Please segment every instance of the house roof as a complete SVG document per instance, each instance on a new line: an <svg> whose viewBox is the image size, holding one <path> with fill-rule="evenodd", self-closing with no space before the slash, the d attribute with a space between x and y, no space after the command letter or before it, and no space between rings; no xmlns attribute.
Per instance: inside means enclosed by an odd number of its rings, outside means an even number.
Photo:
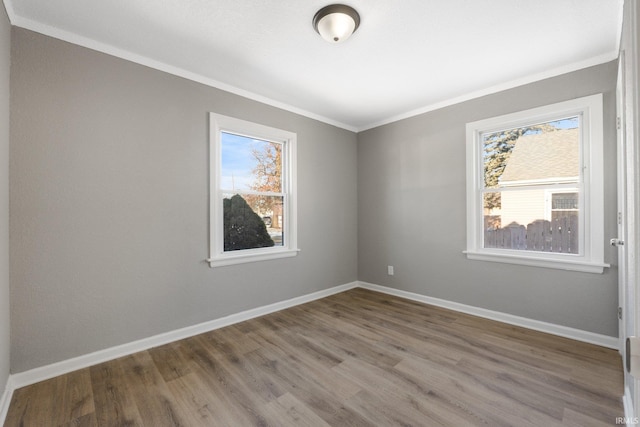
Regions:
<svg viewBox="0 0 640 427"><path fill-rule="evenodd" d="M570 178L579 176L579 131L577 128L523 136L518 139L500 179L501 185L508 185L516 181L529 181L533 184L537 181L547 181L554 178Z"/></svg>

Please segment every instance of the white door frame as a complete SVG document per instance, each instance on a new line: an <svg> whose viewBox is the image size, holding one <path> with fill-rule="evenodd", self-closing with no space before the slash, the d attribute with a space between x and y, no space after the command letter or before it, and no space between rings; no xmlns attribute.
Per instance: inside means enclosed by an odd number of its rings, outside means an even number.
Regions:
<svg viewBox="0 0 640 427"><path fill-rule="evenodd" d="M640 16L637 2L626 0L624 5L623 30L620 49L617 92L617 113L621 121L621 129L624 140L624 161L618 172L624 179L623 197L625 204L622 219L626 234L619 239L625 239L623 254L619 254L623 259L624 265L622 274L626 276L621 284L623 293L623 317L622 328L619 333L624 338L639 335L640 305L638 288L640 277L640 197L637 193L640 189L640 149L638 145L640 132L640 113L638 92L640 88L638 76L640 72L639 49L640 35L638 31ZM625 369L624 380L624 396L625 416L635 420L638 415L640 398L640 379L631 377ZM626 348L621 350L624 357Z"/></svg>
<svg viewBox="0 0 640 427"><path fill-rule="evenodd" d="M621 50L618 62L618 72L616 88L617 156L617 239L623 242L618 245L618 263L619 329L619 351L625 361L626 357L625 353L627 333L630 325L626 322L633 319L633 309L627 305L628 298L627 261L627 252L625 244L628 244L627 227L627 184L626 180L627 160L625 126L625 52Z"/></svg>

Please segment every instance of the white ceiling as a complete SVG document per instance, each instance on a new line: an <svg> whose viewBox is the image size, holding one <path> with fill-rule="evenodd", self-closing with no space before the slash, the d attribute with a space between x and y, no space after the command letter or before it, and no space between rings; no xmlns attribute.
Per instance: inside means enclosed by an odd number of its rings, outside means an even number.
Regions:
<svg viewBox="0 0 640 427"><path fill-rule="evenodd" d="M4 0L7 11L13 24L166 71L356 131L365 129L495 91L616 59L621 28L623 0L344 0L361 14L361 26L348 41L334 45L325 42L312 28L311 21L316 11L332 1L325 0Z"/></svg>

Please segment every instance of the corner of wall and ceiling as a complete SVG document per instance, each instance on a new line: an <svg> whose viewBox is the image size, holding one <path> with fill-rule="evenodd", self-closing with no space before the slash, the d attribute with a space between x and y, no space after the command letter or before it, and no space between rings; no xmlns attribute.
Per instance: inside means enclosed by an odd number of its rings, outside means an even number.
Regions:
<svg viewBox="0 0 640 427"><path fill-rule="evenodd" d="M12 25L129 61L228 92L249 99L356 133L361 132L470 100L520 86L615 60L618 55L618 49L603 55L524 77L464 94L460 96L444 100L399 114L379 121L362 126L357 126L335 120L259 94L213 79L151 58L86 37L22 17L16 13L11 0L3 0L10 21ZM620 33L622 26L622 16L619 17L618 28Z"/></svg>

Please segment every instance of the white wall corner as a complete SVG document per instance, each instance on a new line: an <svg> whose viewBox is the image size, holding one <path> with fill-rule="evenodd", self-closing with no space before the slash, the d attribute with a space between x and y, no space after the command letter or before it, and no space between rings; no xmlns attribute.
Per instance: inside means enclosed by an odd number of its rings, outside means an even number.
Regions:
<svg viewBox="0 0 640 427"><path fill-rule="evenodd" d="M360 287L415 301L440 307L480 317L555 335L612 349L619 350L619 345L618 338L545 322L481 308L442 299L430 297L424 295L369 283L365 282L358 282Z"/></svg>
<svg viewBox="0 0 640 427"><path fill-rule="evenodd" d="M14 24L15 26L16 16L13 5L12 0L3 0L4 7L5 9L10 22L13 26Z"/></svg>
<svg viewBox="0 0 640 427"><path fill-rule="evenodd" d="M4 425L7 416L10 403L15 389L13 381L13 376L9 375L4 391L0 399L0 425Z"/></svg>

